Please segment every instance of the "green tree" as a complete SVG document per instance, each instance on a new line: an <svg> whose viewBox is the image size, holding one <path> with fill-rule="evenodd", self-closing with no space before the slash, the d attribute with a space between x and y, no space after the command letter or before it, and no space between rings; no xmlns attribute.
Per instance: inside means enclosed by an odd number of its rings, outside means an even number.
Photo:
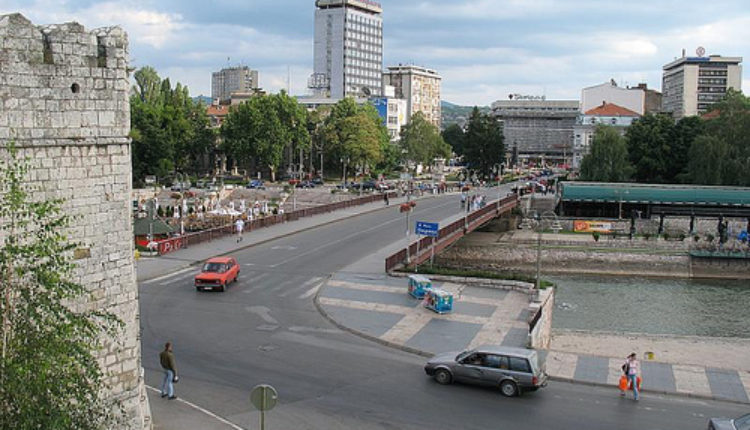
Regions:
<svg viewBox="0 0 750 430"><path fill-rule="evenodd" d="M6 148L11 156L0 168L0 194L2 199L0 218L2 245L0 249L0 301L2 354L0 358L0 429L94 429L115 428L118 416L116 404L102 397L103 374L98 364L96 352L103 347L106 336L115 336L120 324L114 316L106 312L94 311L84 304L88 295L86 287L72 281L74 266L70 258L75 245L68 241L63 231L70 226L70 219L63 211L59 200L38 201L34 199L25 183L29 170L28 160L20 159L14 144Z"/></svg>
<svg viewBox="0 0 750 430"><path fill-rule="evenodd" d="M279 95L266 95L254 97L243 103L231 109L221 128L221 134L224 139L222 148L225 152L236 160L247 163L254 159L260 164L266 166L271 172L271 180L275 180L276 173L281 164L285 148L289 147L296 148L309 148L310 142L310 136L307 126L306 110L282 91Z"/></svg>
<svg viewBox="0 0 750 430"><path fill-rule="evenodd" d="M699 117L693 116L683 118L674 126L671 147L671 157L666 167L666 172L665 181L673 183L683 183L689 181L688 169L690 148L696 138L704 132L705 126L705 121Z"/></svg>
<svg viewBox="0 0 750 430"><path fill-rule="evenodd" d="M625 140L614 127L599 125L596 129L589 153L583 158L580 171L581 180L601 182L624 182L629 180L633 170L628 160L628 150Z"/></svg>
<svg viewBox="0 0 750 430"><path fill-rule="evenodd" d="M442 131L444 132L441 133L443 140L451 146L452 150L456 155L461 156L464 154L465 136L464 130L457 124L451 124Z"/></svg>
<svg viewBox="0 0 750 430"><path fill-rule="evenodd" d="M321 135L327 156L330 162L340 165L344 171L349 164L374 167L384 160L383 150L389 142L389 138L387 130L374 107L370 105L358 106L353 98L345 98L334 105L325 121ZM362 143L356 143L356 137L359 132L351 127L357 124L365 128L361 133L360 137L366 137L366 141ZM389 155L393 155L389 148Z"/></svg>
<svg viewBox="0 0 750 430"><path fill-rule="evenodd" d="M427 120L422 112L416 112L412 117L409 123L402 128L400 144L405 152L405 157L410 161L428 166L432 165L435 158L441 157L446 158L450 157L451 148L444 141L435 125L431 123Z"/></svg>
<svg viewBox="0 0 750 430"><path fill-rule="evenodd" d="M750 186L750 98L744 96L741 92L730 89L723 100L713 106L717 115L712 119L706 121L705 130L706 135L715 137L725 143L727 151L723 165L721 184L727 185Z"/></svg>
<svg viewBox="0 0 750 430"><path fill-rule="evenodd" d="M505 159L505 151L503 131L497 120L488 114L482 114L477 107L474 107L470 116L465 136L464 157L468 167L476 170L481 177L485 178L489 177L495 164L503 163Z"/></svg>
<svg viewBox="0 0 750 430"><path fill-rule="evenodd" d="M676 149L672 147L675 131L675 123L671 117L661 114L656 115L648 113L634 122L628 129L626 133L627 147L630 161L634 168L634 177L637 182L657 183L675 182L673 172L682 170L684 166L670 167L673 162Z"/></svg>
<svg viewBox="0 0 750 430"><path fill-rule="evenodd" d="M729 144L716 136L702 135L694 139L689 151L688 177L691 183L705 185L720 185L724 184L727 171L730 162L729 155L732 149Z"/></svg>
<svg viewBox="0 0 750 430"><path fill-rule="evenodd" d="M130 101L133 175L135 182L140 182L144 176L154 174L162 178L176 170L194 172L198 171L215 143L215 136L209 128L209 121L202 104L193 102L189 95L188 88L178 83L173 89L168 79L161 80L155 70L148 66L134 72L135 83Z"/></svg>

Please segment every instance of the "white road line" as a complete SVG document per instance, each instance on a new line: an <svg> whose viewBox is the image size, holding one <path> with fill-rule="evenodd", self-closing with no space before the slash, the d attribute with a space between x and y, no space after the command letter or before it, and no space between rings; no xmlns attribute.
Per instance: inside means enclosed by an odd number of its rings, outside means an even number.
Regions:
<svg viewBox="0 0 750 430"><path fill-rule="evenodd" d="M180 276L177 276L163 282L160 282L159 285L162 286L168 285L176 281L189 278L194 276L196 274L194 273L187 273Z"/></svg>
<svg viewBox="0 0 750 430"><path fill-rule="evenodd" d="M298 298L302 299L306 299L311 297L316 294L319 289L321 288L324 283L325 282L319 282L319 283L304 293L298 296Z"/></svg>
<svg viewBox="0 0 750 430"><path fill-rule="evenodd" d="M350 240L350 239L380 228L390 224L399 223L403 222L403 219L397 218L371 227L346 236L334 241L328 242L322 245L309 250L272 265L268 267L274 268L292 261L311 253L317 252L322 249L336 244ZM432 210L454 204L452 202L437 206Z"/></svg>
<svg viewBox="0 0 750 430"><path fill-rule="evenodd" d="M285 291L283 293L279 294L279 297L285 297L290 294L294 292L308 287L318 282L323 278L319 277L314 277L301 284L299 287L295 288L289 288Z"/></svg>
<svg viewBox="0 0 750 430"><path fill-rule="evenodd" d="M195 271L196 269L192 267L188 267L178 271L161 276L156 278L150 279L146 281L141 282L141 284L148 284L164 280L189 271Z"/></svg>
<svg viewBox="0 0 750 430"><path fill-rule="evenodd" d="M251 285L244 289L242 293L249 293L262 287L264 285L260 281L270 276L270 273L263 273L252 277L246 280ZM243 278L243 283L245 281Z"/></svg>
<svg viewBox="0 0 750 430"><path fill-rule="evenodd" d="M231 422L226 419L215 414L201 407L183 399L179 397L173 400L175 400L184 404L198 411L203 413L208 416L215 419L220 422L236 430L244 430L243 428ZM160 393L159 389L146 385L146 388L158 393Z"/></svg>

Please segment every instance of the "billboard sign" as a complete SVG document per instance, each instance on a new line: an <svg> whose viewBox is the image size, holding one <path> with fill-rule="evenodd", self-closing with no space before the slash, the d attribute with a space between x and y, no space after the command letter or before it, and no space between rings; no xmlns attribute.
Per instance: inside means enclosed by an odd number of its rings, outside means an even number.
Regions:
<svg viewBox="0 0 750 430"><path fill-rule="evenodd" d="M613 230L613 225L611 222L603 221L594 221L574 220L574 231L577 232L591 233L594 232L605 233L609 233Z"/></svg>

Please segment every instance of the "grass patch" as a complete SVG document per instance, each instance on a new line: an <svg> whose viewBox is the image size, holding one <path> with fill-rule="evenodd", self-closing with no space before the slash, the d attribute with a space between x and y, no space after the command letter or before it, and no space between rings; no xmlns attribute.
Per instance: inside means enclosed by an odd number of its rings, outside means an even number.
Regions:
<svg viewBox="0 0 750 430"><path fill-rule="evenodd" d="M419 273L427 275L431 274L436 275L453 276L475 278L494 279L535 283L535 277L512 272L500 272L472 269L457 269L438 266L419 266ZM542 279L540 281L540 289L544 289L548 287L554 286L555 283ZM396 271L404 273L413 273L413 270L403 268Z"/></svg>

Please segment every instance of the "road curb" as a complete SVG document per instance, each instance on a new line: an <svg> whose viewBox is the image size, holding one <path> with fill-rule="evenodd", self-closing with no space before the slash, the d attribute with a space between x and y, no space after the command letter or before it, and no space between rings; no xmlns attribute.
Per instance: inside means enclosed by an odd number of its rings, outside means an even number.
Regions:
<svg viewBox="0 0 750 430"><path fill-rule="evenodd" d="M677 397L684 397L705 400L719 401L724 402L742 405L747 405L750 403L732 399L730 399L718 396L714 396L692 393L668 391L664 390L648 389L638 390L642 393L648 393L672 396ZM572 378L568 378L556 376L549 376L549 379L553 381L571 383L596 387L600 387L619 388L612 384L589 381L577 380Z"/></svg>
<svg viewBox="0 0 750 430"><path fill-rule="evenodd" d="M393 207L390 205L380 207L339 218L310 227L293 231L252 243L227 252L215 255L215 257L226 256L238 251L240 251L264 244L275 240L291 236L303 231L313 230L322 227L370 213ZM147 282L153 279L173 273L194 266L201 264L205 259L194 261L190 261L184 264L174 268L174 270L135 281L139 283ZM424 196L413 199L416 200L432 198L436 196Z"/></svg>
<svg viewBox="0 0 750 430"><path fill-rule="evenodd" d="M340 323L328 314L319 301L320 295L333 275L330 275L323 286L318 291L314 297L313 301L316 308L321 315L339 329L387 347L428 358L432 358L435 354L392 342L383 340L377 337L346 326ZM684 397L705 400L719 401L724 402L742 405L748 405L750 402L746 402L722 397L690 393L650 389L644 389L640 392L680 397ZM551 381L563 382L597 387L614 388L618 387L611 384L579 380L556 376L548 376Z"/></svg>

